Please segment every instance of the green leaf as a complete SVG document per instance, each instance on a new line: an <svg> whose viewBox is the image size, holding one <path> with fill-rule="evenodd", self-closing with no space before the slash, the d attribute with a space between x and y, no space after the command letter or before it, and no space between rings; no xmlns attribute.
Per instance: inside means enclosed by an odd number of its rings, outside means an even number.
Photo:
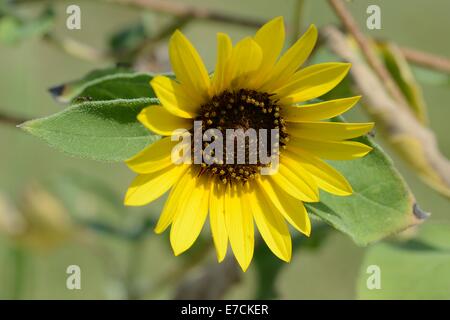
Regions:
<svg viewBox="0 0 450 320"><path fill-rule="evenodd" d="M407 100L408 104L416 116L421 122L426 124L428 122L427 107L424 99L422 90L420 86L417 82L411 69L407 61L397 46L391 43L385 43L381 44L378 44L378 48L384 61L385 65Z"/></svg>
<svg viewBox="0 0 450 320"><path fill-rule="evenodd" d="M37 17L28 21L17 16L9 15L8 14L0 18L0 43L10 44L14 44L25 39L35 36L39 36L44 34L50 30L54 26L55 16L54 12L49 6Z"/></svg>
<svg viewBox="0 0 450 320"><path fill-rule="evenodd" d="M369 248L365 256L361 269L357 287L358 297L364 299L450 299L450 224L426 224L420 227L418 236L408 241L400 242L381 243ZM372 265L380 267L380 289L368 289L367 282L371 274L367 268Z"/></svg>
<svg viewBox="0 0 450 320"><path fill-rule="evenodd" d="M6 44L12 44L16 42L20 39L20 29L22 26L21 22L17 19L13 17L9 16L5 16L0 19L0 42Z"/></svg>
<svg viewBox="0 0 450 320"><path fill-rule="evenodd" d="M414 215L415 201L407 185L383 150L368 137L362 137L356 140L373 147L372 151L363 158L347 161L330 161L330 164L345 176L352 186L353 192L352 196L340 197L321 191L319 203L307 203L309 211L342 232L350 236L356 244L363 246L405 229L420 222L418 209Z"/></svg>
<svg viewBox="0 0 450 320"><path fill-rule="evenodd" d="M129 52L137 49L141 45L143 41L147 40L148 36L145 26L142 22L138 22L138 23L131 25L113 35L109 41L109 44L112 50L118 55L122 56Z"/></svg>
<svg viewBox="0 0 450 320"><path fill-rule="evenodd" d="M154 17L151 13L145 12L141 12L139 21L135 21L131 24L121 28L110 37L109 42L109 46L117 61L126 61L132 62L136 60L136 56L145 47L153 45L158 39L155 38L154 28L155 24Z"/></svg>
<svg viewBox="0 0 450 320"><path fill-rule="evenodd" d="M60 112L45 118L28 121L21 125L22 129L44 140L51 146L75 156L97 160L108 161L122 161L131 157L151 143L157 140L159 136L153 134L137 121L137 115L143 108L153 104L157 104L158 100L154 98L140 98L136 99L119 99L103 101L89 101L74 105Z"/></svg>
<svg viewBox="0 0 450 320"><path fill-rule="evenodd" d="M149 83L152 78L152 74L136 73L124 67L119 67L93 71L81 79L49 89L58 101L76 103L60 113L48 117L27 122L21 127L30 133L43 139L52 146L72 155L96 160L111 161L122 161L129 158L159 138L141 125L136 118L138 114L144 107L159 103Z"/></svg>
<svg viewBox="0 0 450 320"><path fill-rule="evenodd" d="M149 97L154 97L155 95L149 83L153 76L145 73L136 73L126 68L119 67L93 71L81 79L69 83L54 87L49 90L54 97L60 102L66 103L71 102L75 102L85 100L102 100L127 99Z"/></svg>

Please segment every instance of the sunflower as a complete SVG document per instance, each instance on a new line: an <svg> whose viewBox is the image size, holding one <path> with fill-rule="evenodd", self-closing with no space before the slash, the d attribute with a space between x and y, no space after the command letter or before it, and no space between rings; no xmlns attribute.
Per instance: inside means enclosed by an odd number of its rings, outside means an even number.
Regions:
<svg viewBox="0 0 450 320"><path fill-rule="evenodd" d="M170 241L175 255L179 255L191 247L200 233L209 215L209 223L219 263L225 258L229 242L240 267L245 271L251 262L254 250L254 223L271 251L282 260L290 262L292 247L288 223L306 236L310 236L311 224L303 202L319 202L319 188L339 196L352 195L352 188L345 178L322 159L347 160L362 157L372 149L368 146L350 139L363 135L372 129L373 123L344 123L321 121L341 114L356 104L360 96L306 104L304 102L321 96L335 87L346 76L351 66L347 63L323 63L300 68L312 51L317 39L317 29L313 24L297 42L281 55L285 37L283 17L277 17L260 28L254 37L243 38L234 47L228 35L221 33L217 35L217 60L214 73L210 76L196 49L180 31L176 31L170 39L169 48L170 59L176 79L165 76L156 76L150 83L161 104L143 108L137 119L150 130L163 137L127 161L127 165L138 175L131 184L125 196L125 204L132 206L146 205L171 190L155 229L155 233L163 233L170 225ZM229 128L279 130L279 163L275 174L266 175L260 174L261 163L228 164L220 161L209 164L177 164L172 161L171 152L178 142L170 137L180 127L192 132L195 121L201 121L204 128L215 128L223 132Z"/></svg>

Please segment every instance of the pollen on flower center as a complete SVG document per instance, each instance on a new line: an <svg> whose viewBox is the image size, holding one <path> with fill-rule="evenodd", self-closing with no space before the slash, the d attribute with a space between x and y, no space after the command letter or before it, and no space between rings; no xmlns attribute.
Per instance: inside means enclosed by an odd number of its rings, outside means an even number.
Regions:
<svg viewBox="0 0 450 320"><path fill-rule="evenodd" d="M270 135L271 129L278 129L279 147L283 147L288 138L284 120L280 115L280 107L271 94L245 89L240 89L235 91L225 91L219 95L214 96L209 102L201 106L199 115L194 121L201 121L203 131L210 129L215 129L220 131L224 137L227 129L241 129L245 132L249 129L254 129L257 133L261 129L265 129L269 132L267 136L266 146L271 146L270 139ZM258 134L255 139L258 141L245 140L245 163L236 163L230 164L223 161L216 161L211 164L202 163L200 173L212 175L218 177L220 181L224 183L233 182L245 182L256 177L259 173L261 168L268 165L263 163L258 159L255 164L250 162L251 155L259 151L249 147L253 141L258 146L260 137ZM227 146L223 145L223 154L227 154ZM203 142L203 148L208 147L208 142ZM268 155L275 150L269 150Z"/></svg>

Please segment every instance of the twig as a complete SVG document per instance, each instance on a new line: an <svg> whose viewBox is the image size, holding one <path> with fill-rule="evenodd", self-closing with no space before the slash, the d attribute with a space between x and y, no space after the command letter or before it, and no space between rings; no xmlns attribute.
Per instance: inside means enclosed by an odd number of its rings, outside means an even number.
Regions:
<svg viewBox="0 0 450 320"><path fill-rule="evenodd" d="M450 59L442 56L412 48L407 47L403 47L395 43L396 46L407 61L413 64L438 71L446 73L450 73ZM393 42L389 40L380 39L376 39L377 44L383 44L387 42Z"/></svg>
<svg viewBox="0 0 450 320"><path fill-rule="evenodd" d="M22 123L27 121L27 119L20 118L13 116L8 115L0 113L0 123L16 126Z"/></svg>
<svg viewBox="0 0 450 320"><path fill-rule="evenodd" d="M442 72L450 73L450 59L440 56L426 52L423 52L415 49L404 47L399 47L399 48L404 56L409 62Z"/></svg>
<svg viewBox="0 0 450 320"><path fill-rule="evenodd" d="M88 229L98 233L102 233L108 235L127 241L133 242L137 242L149 234L149 230L151 230L152 226L156 225L156 221L152 218L146 220L136 228L132 229L124 229L111 225L105 223L100 221L93 221L81 219L76 219L76 222L82 226Z"/></svg>
<svg viewBox="0 0 450 320"><path fill-rule="evenodd" d="M171 269L159 278L158 278L156 282L144 285L139 292L139 297L145 297L162 291L166 287L171 284L177 283L181 279L187 274L193 270L200 262L204 260L210 251L211 247L211 243L203 244L203 247L198 251L190 255L181 265L175 268Z"/></svg>
<svg viewBox="0 0 450 320"><path fill-rule="evenodd" d="M217 11L201 7L197 7L178 2L159 0L103 0L109 2L132 6L141 9L148 9L157 12L169 14L176 17L186 19L199 19L215 21L240 25L250 27L259 27L265 22L260 20L247 17L241 17L227 14Z"/></svg>
<svg viewBox="0 0 450 320"><path fill-rule="evenodd" d="M170 1L156 0L102 0L107 2L130 6L141 9L145 9L168 14L185 19L193 19L197 18L257 28L264 24L264 20L250 19L243 17L238 17L228 14L204 8L198 8L188 5ZM432 54L414 49L407 48L399 46L406 59L412 63L439 71L450 72L450 60L444 57L440 57ZM97 61L104 58L108 58L110 53L101 52L82 43L74 43L83 50L73 52L70 50L65 50L65 46L58 44L59 40L54 38L46 40L54 41L60 48L64 49L67 53L72 54L79 58L86 59L90 61ZM36 0L16 0L15 2L19 4L23 4L31 2L36 2ZM298 26L294 24L292 35L298 34L297 30ZM298 0L299 4L305 0ZM302 5L298 4L298 8ZM296 14L299 13L297 9Z"/></svg>
<svg viewBox="0 0 450 320"><path fill-rule="evenodd" d="M183 19L190 20L195 18L228 23L257 28L264 24L264 20L259 20L233 16L228 14L204 8L199 8L192 6L171 1L153 0L104 0L111 2L135 7L148 9L153 11L165 13ZM426 52L399 46L406 59L411 62L425 67L434 69L439 71L450 72L450 60L443 57L440 57ZM348 26L352 26L352 29L364 37L364 35L360 32L352 18L341 2L339 9L343 7L346 13L342 17ZM304 0L297 0L294 16L294 21L300 20L304 5ZM292 34L293 40L296 40L300 32L301 22L292 24ZM402 94L398 91L398 92L404 104L405 101ZM385 74L390 77L388 71L379 71ZM369 49L370 53L371 51L369 42ZM373 61L376 65L378 63ZM383 69L384 67L381 63Z"/></svg>
<svg viewBox="0 0 450 320"><path fill-rule="evenodd" d="M62 38L58 37L51 33L49 33L43 36L43 40L69 54L75 57L80 59L85 60L92 62L100 62L112 58L108 52L104 52L70 38Z"/></svg>
<svg viewBox="0 0 450 320"><path fill-rule="evenodd" d="M344 35L334 27L327 27L321 31L331 49L342 58L352 63L351 74L358 90L363 95L364 105L367 111L375 118L378 128L384 131L389 142L394 145L395 149L418 173L423 180L446 196L450 198L450 163L439 151L435 137L431 130L423 126L411 112L407 109L399 107L399 103L388 94L382 82L359 56L356 51L349 46Z"/></svg>
<svg viewBox="0 0 450 320"><path fill-rule="evenodd" d="M357 43L370 66L371 66L376 74L382 81L393 98L404 108L408 105L402 93L388 71L374 51L371 43L360 30L356 22L341 0L329 0L330 4L341 21L346 30L353 36Z"/></svg>
<svg viewBox="0 0 450 320"><path fill-rule="evenodd" d="M179 284L174 295L174 299L179 300L211 300L222 299L223 297L230 288L241 280L242 273L233 257L229 254L223 262L219 264L215 262L213 265L206 265L196 273L185 279Z"/></svg>
<svg viewBox="0 0 450 320"><path fill-rule="evenodd" d="M191 21L191 19L185 18L174 18L168 25L164 26L159 30L155 34L149 38L141 42L131 53L134 69L145 72L146 71L153 71L151 72L159 71L160 69L164 70L162 61L157 61L159 60L156 51L158 44L162 41L167 38L177 29L181 29Z"/></svg>

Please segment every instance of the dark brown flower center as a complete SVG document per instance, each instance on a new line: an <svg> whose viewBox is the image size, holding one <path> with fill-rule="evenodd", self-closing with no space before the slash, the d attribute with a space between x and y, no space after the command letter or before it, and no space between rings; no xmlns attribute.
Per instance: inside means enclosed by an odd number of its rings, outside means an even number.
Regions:
<svg viewBox="0 0 450 320"><path fill-rule="evenodd" d="M267 93L244 89L233 91L225 91L221 94L215 96L207 103L201 106L200 112L194 121L201 121L203 133L210 129L219 130L224 140L223 145L223 158L218 157L214 152L204 157L213 157L213 162L198 164L201 166L200 173L216 176L224 183L231 182L244 182L255 177L259 174L262 167L271 165L260 160L260 148L268 158L278 152L279 147L283 147L288 138L284 121L280 114L280 108L273 96ZM254 131L257 135L250 135L242 140L235 140L231 150L225 141L228 133L227 129L239 130L246 132ZM237 151L240 147L245 155L245 163L237 161ZM273 141L272 129L278 129L275 146ZM231 151L234 155L234 160L231 164L226 156ZM202 142L204 152L214 138L209 142ZM261 129L265 129L266 135L260 135ZM261 148L261 142L265 144L266 148ZM256 161L250 160L256 158Z"/></svg>

